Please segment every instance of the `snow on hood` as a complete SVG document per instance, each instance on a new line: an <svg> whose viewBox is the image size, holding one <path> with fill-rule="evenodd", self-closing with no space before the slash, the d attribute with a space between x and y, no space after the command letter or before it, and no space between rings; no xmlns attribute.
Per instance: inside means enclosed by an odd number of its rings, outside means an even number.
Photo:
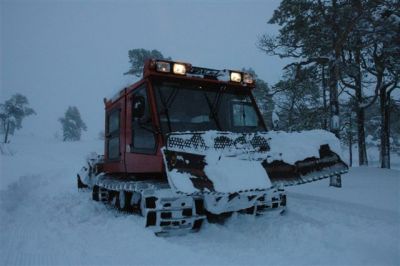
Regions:
<svg viewBox="0 0 400 266"><path fill-rule="evenodd" d="M258 189L269 189L272 185L267 173L259 161L251 161L228 157L220 157L215 154L206 157L207 164L204 169L204 171L210 181L212 181L215 191L225 193L230 193L243 190ZM196 178L187 173L178 172L176 168L168 173L169 182L175 190L190 194L200 192L192 183L191 178Z"/></svg>
<svg viewBox="0 0 400 266"><path fill-rule="evenodd" d="M333 133L323 130L315 130L295 132L274 131L251 133L240 133L224 132L212 130L204 132L175 132L180 139L189 141L193 136L194 133L199 133L204 141L205 147L200 147L196 148L185 146L185 148L167 147L170 150L188 152L207 156L211 156L215 153L219 156L223 155L228 156L243 154L248 147L236 145L232 148L227 148L222 151L216 151L214 148L214 141L216 137L223 135L233 139L237 138L241 136L245 136L248 142L256 135L265 138L268 142L270 150L265 152L256 153L252 159L266 159L270 162L277 160L281 160L287 163L291 164L309 157L319 157L319 150L321 145L328 144L332 151L341 156L341 151L340 142Z"/></svg>
<svg viewBox="0 0 400 266"><path fill-rule="evenodd" d="M267 161L271 162L275 160L281 160L292 165L297 161L310 157L319 157L319 150L321 145L328 144L331 150L340 156L341 154L340 142L333 133L323 130L310 130L312 131L291 132L291 133L279 131L271 131L266 133L269 139L269 145L271 149L268 153Z"/></svg>
<svg viewBox="0 0 400 266"><path fill-rule="evenodd" d="M289 164L293 164L298 161L311 157L319 158L319 150L321 145L328 144L331 150L340 156L341 152L339 140L332 133L322 130L310 130L312 131L294 132L289 133L280 131L275 131L245 134L246 138L251 139L256 134L265 138L268 142L270 150L266 152L247 152L240 147L221 150L214 149L214 139L222 134L234 138L244 134L227 132L209 131L200 134L206 147L196 149L188 147L183 148L171 147L166 148L170 150L188 152L204 155L206 164L204 168L204 172L209 180L213 183L215 191L227 193L232 192L249 189L267 189L271 187L271 182L266 171L261 164L262 159L271 162L277 160L281 160ZM167 172L170 183L176 190L188 193L198 192L199 190L193 186L191 178L196 178L187 173L182 173L174 169ZM184 140L190 140L193 136L193 132L180 132L178 137Z"/></svg>
<svg viewBox="0 0 400 266"><path fill-rule="evenodd" d="M207 164L204 169L204 171L207 176L213 183L216 191L227 193L250 189L267 189L271 187L271 182L265 170L259 161L242 160L234 157L219 156L217 153L213 153L205 157Z"/></svg>

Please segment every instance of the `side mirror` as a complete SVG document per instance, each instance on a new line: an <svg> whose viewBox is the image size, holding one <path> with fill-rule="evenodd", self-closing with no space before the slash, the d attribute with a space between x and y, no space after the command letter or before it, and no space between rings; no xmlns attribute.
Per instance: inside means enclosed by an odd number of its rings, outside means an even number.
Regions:
<svg viewBox="0 0 400 266"><path fill-rule="evenodd" d="M133 98L132 105L132 117L135 118L139 118L139 119L143 117L145 112L145 98L142 96L136 96Z"/></svg>

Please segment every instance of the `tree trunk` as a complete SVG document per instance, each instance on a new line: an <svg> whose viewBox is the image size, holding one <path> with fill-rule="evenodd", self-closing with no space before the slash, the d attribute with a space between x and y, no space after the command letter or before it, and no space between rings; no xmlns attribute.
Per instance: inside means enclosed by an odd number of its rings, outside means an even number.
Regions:
<svg viewBox="0 0 400 266"><path fill-rule="evenodd" d="M335 134L336 138L340 138L340 129L339 110L338 91L339 69L339 64L341 52L340 49L341 48L338 41L339 28L337 24L337 0L332 0L332 15L331 19L332 35L332 52L331 57L328 64L329 72L329 91L330 95L329 99L330 115L330 131Z"/></svg>
<svg viewBox="0 0 400 266"><path fill-rule="evenodd" d="M362 102L362 98L361 91L357 92L356 91L357 101L356 111L357 119L357 135L358 147L359 165L368 165L368 161L366 148L365 137L365 111L364 107L361 106Z"/></svg>
<svg viewBox="0 0 400 266"><path fill-rule="evenodd" d="M352 154L352 141L351 136L350 134L349 141L349 166L352 167L352 162L353 160L352 157L353 159Z"/></svg>
<svg viewBox="0 0 400 266"><path fill-rule="evenodd" d="M359 161L359 165L368 165L367 153L366 149L365 138L365 110L363 105L362 84L361 61L361 41L362 40L358 39L358 44L354 52L355 56L355 64L357 68L357 73L355 77L355 92L356 100L357 130L358 152Z"/></svg>
<svg viewBox="0 0 400 266"><path fill-rule="evenodd" d="M8 138L10 126L10 122L8 120L5 133L4 143L7 143L8 142Z"/></svg>
<svg viewBox="0 0 400 266"><path fill-rule="evenodd" d="M352 141L353 137L351 129L352 129L352 119L351 114L350 112L349 125L348 135L349 149L349 166L352 167L353 158L352 149Z"/></svg>
<svg viewBox="0 0 400 266"><path fill-rule="evenodd" d="M387 102L385 110L385 125L384 127L386 131L386 135L387 159L387 168L390 169L391 167L391 161L390 150L391 152L390 145L390 119L391 107L390 94L388 94L387 97Z"/></svg>
<svg viewBox="0 0 400 266"><path fill-rule="evenodd" d="M330 117L330 131L335 134L336 137L340 138L339 131L340 131L339 110L338 94L337 85L338 84L337 73L338 70L337 61L332 61L332 59L329 63L329 91L330 95L329 99Z"/></svg>
<svg viewBox="0 0 400 266"><path fill-rule="evenodd" d="M292 131L293 125L293 112L295 103L296 99L295 101L295 96L293 96L293 98L291 100L291 104L289 109L288 118L288 124L287 129L290 133Z"/></svg>
<svg viewBox="0 0 400 266"><path fill-rule="evenodd" d="M366 151L365 134L365 126L364 128L365 120L365 115L364 108L358 107L357 110L357 133L358 149L359 165L368 165L367 155Z"/></svg>
<svg viewBox="0 0 400 266"><path fill-rule="evenodd" d="M323 122L322 126L324 130L326 130L328 129L327 112L327 103L326 86L325 69L325 65L322 65L322 74L321 72L322 78L322 83L323 101L323 109L324 113L323 118Z"/></svg>
<svg viewBox="0 0 400 266"><path fill-rule="evenodd" d="M387 96L385 88L381 88L380 93L380 105L381 121L380 144L381 169L382 168L390 168L390 155L389 144L390 146L389 137L390 132L389 125L389 120L388 120L390 112L389 107Z"/></svg>

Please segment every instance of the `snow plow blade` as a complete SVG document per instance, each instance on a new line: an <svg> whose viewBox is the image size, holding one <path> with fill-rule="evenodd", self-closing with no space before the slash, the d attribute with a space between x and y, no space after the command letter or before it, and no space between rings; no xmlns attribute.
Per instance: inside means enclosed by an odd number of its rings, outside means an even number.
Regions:
<svg viewBox="0 0 400 266"><path fill-rule="evenodd" d="M339 156L340 150L339 141L332 133L321 130L308 131L291 133L281 132L238 133L211 131L183 133L172 133L168 135L166 146L163 150L164 161L169 182L172 188L179 192L187 194L210 193L226 193L230 194L239 192L267 190L273 187L289 186L307 183L334 176L339 176L348 171L348 167Z"/></svg>

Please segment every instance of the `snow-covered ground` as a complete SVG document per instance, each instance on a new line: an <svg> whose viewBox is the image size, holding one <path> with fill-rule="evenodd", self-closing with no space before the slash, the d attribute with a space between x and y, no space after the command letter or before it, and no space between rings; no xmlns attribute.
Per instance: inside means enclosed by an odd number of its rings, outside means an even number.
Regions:
<svg viewBox="0 0 400 266"><path fill-rule="evenodd" d="M102 152L103 145L101 141L85 141L74 143L63 143L57 140L30 136L19 136L13 138L8 150L15 155L0 157L0 265L119 265L123 264L138 265L305 265L400 265L400 170L385 170L373 167L354 167L343 178L343 189L329 187L327 180L288 189L288 211L283 217L273 213L260 217L241 215L234 216L223 225L207 223L199 233L176 237L156 238L151 231L144 228L144 221L140 216L122 214L102 204L91 201L89 193L77 192L75 174L80 168L86 155L92 151ZM397 156L393 164L400 165Z"/></svg>

